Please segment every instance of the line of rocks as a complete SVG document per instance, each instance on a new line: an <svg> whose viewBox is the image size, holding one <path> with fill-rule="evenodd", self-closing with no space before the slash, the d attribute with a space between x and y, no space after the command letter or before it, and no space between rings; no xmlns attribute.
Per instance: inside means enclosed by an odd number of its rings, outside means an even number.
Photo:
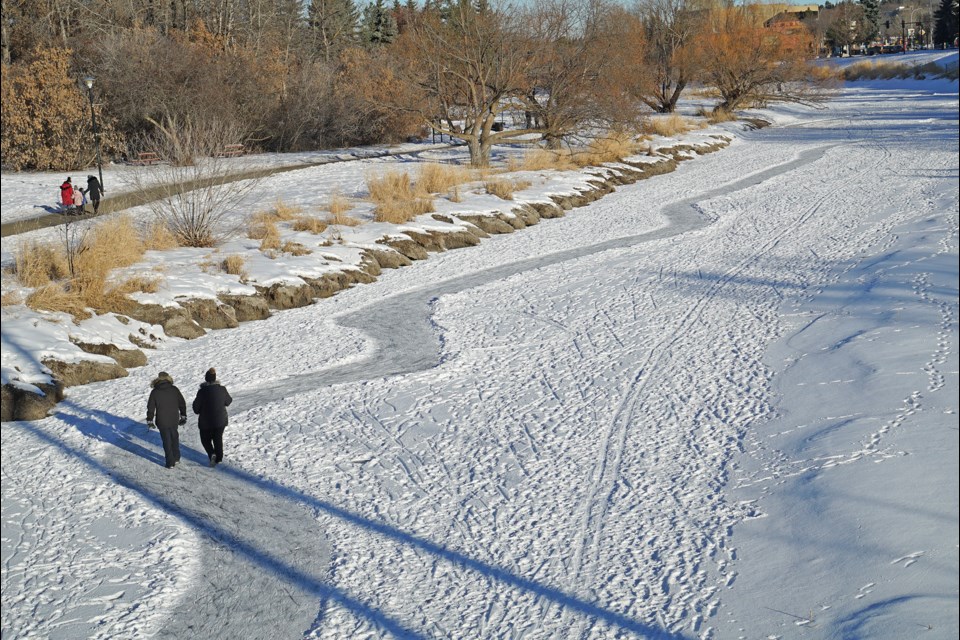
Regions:
<svg viewBox="0 0 960 640"><path fill-rule="evenodd" d="M126 317L151 325L160 325L167 336L189 339L201 337L209 330L235 328L239 323L269 318L274 311L302 307L355 285L374 281L383 269L396 269L427 258L430 253L474 246L492 234L511 233L539 223L541 219L561 218L567 210L584 206L613 191L616 187L674 171L679 163L692 157L714 152L729 145L729 139L717 137L714 144L695 146L681 145L658 151L663 158L651 163L622 162L597 169L596 178L588 181L590 188L573 194L550 196L551 201L516 205L508 213L484 214L433 215L435 220L460 227L453 230L406 230L377 241L380 247L365 249L359 266L347 266L341 271L329 273L317 278L300 277L302 283L278 283L268 286L255 286L257 295L221 295L216 299L180 299L176 308L130 301L116 314L121 321ZM46 358L42 362L52 373L53 383L31 385L3 384L1 421L42 419L64 396L65 387L125 377L128 369L146 365L147 357L141 349L125 349L109 344L88 344L74 340L75 345L85 352L105 357L94 361L66 362ZM151 348L157 336L130 334L130 341L142 348Z"/></svg>

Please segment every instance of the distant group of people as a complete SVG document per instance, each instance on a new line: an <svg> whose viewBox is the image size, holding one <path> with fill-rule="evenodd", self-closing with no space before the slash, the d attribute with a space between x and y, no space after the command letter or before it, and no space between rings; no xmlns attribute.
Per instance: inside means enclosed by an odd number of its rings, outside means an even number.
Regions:
<svg viewBox="0 0 960 640"><path fill-rule="evenodd" d="M90 175L87 179L87 190L73 184L70 176L60 185L60 201L67 214L75 214L79 215L84 213L88 195L93 206L94 214L98 213L101 197L104 191L98 177Z"/></svg>
<svg viewBox="0 0 960 640"><path fill-rule="evenodd" d="M152 389L148 400L147 423L149 428L157 428L160 433L165 455L165 467L174 468L180 461L179 428L187 423L186 403L182 393L174 384L173 378L166 372L160 372L151 384ZM192 405L193 412L198 415L198 424L201 443L208 456L210 468L223 461L223 434L228 422L227 408L233 401L227 389L218 382L216 370L211 367L206 373Z"/></svg>

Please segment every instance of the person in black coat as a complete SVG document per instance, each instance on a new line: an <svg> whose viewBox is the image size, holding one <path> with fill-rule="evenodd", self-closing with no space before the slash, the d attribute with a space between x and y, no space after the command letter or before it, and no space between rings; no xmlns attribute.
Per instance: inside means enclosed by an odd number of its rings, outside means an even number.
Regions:
<svg viewBox="0 0 960 640"><path fill-rule="evenodd" d="M163 444L166 468L173 468L180 460L180 452L178 427L186 423L187 417L185 400L179 389L174 385L172 377L167 372L160 372L155 380L151 384L152 389L148 401L146 420L149 428L158 428Z"/></svg>
<svg viewBox="0 0 960 640"><path fill-rule="evenodd" d="M87 194L93 206L95 215L97 214L99 209L101 196L104 192L101 184L97 177L90 174L87 179Z"/></svg>
<svg viewBox="0 0 960 640"><path fill-rule="evenodd" d="M200 435L201 443L208 455L211 467L214 467L223 460L223 449L222 436L228 421L226 407L231 404L232 399L226 388L217 382L215 368L210 368L205 375L205 382L201 384L192 406L194 413L199 415L198 424Z"/></svg>

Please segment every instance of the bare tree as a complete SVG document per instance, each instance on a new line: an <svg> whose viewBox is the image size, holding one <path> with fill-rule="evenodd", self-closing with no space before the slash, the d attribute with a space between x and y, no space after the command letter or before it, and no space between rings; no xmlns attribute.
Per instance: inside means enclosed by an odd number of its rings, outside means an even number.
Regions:
<svg viewBox="0 0 960 640"><path fill-rule="evenodd" d="M524 98L524 108L550 148L557 148L563 138L578 130L587 122L602 125L634 121L636 115L629 102L620 99L621 52L625 40L636 35L625 11L604 0L539 0L527 14L528 34L528 50L534 52L530 69L530 91Z"/></svg>
<svg viewBox="0 0 960 640"><path fill-rule="evenodd" d="M438 12L426 11L396 42L400 71L413 91L402 97L402 101L386 96L397 107L415 112L425 124L433 126L442 132L465 140L470 150L471 163L479 167L489 164L491 145L527 134L528 130L497 130L494 126L501 111L522 108L522 97L529 95L531 88L530 70L534 53L524 46L525 40L521 37L517 13L511 10L478 9L468 2L460 2L452 7L447 18L443 20Z"/></svg>
<svg viewBox="0 0 960 640"><path fill-rule="evenodd" d="M212 123L200 125L169 119L163 123L154 122L158 132L154 144L165 164L136 173L134 180L138 191L150 199L148 206L159 221L171 231L182 246L201 247L214 246L236 231L242 221L235 208L257 185L258 179L253 175L237 181L223 155L225 147L237 141L237 130L229 125Z"/></svg>
<svg viewBox="0 0 960 640"><path fill-rule="evenodd" d="M656 112L663 113L673 112L684 88L698 73L701 59L698 37L703 25L706 0L641 0L636 10L642 26L644 38L639 44L643 47L638 53L643 63L637 71L635 96Z"/></svg>

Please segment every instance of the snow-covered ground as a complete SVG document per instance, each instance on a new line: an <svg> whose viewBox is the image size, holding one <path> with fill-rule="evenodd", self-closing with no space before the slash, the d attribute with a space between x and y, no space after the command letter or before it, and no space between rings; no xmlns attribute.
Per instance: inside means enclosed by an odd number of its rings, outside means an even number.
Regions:
<svg viewBox="0 0 960 640"><path fill-rule="evenodd" d="M477 247L439 254L314 304L188 342L169 341L128 378L73 388L52 418L2 426L2 629L5 637L333 638L360 637L955 638L958 632L958 109L957 83L854 83L823 110L795 107L766 112L776 126L739 135L729 148L515 234L491 237ZM188 398L209 366L215 366L234 397L223 465L209 470L192 421L183 431L184 465L165 470L158 436L143 425L148 384L160 369L171 373ZM264 197L295 200L306 191L280 175L261 184ZM301 174L309 185L327 184L328 174ZM349 195L349 173L328 180Z"/></svg>

